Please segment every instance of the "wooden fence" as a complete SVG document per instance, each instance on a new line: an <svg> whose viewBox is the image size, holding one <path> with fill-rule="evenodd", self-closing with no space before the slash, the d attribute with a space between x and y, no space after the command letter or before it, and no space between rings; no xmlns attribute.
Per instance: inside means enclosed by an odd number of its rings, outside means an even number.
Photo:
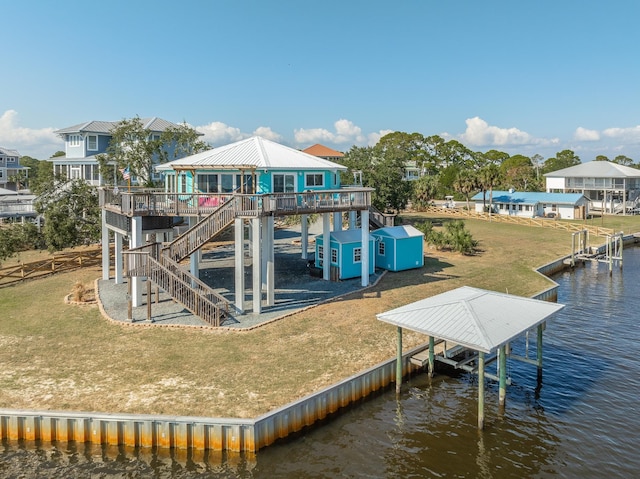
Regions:
<svg viewBox="0 0 640 479"><path fill-rule="evenodd" d="M101 265L101 247L60 253L56 253L41 260L29 262L21 262L17 264L0 268L0 287L11 285L24 280L40 278L57 273L73 271L85 267L91 267Z"/></svg>
<svg viewBox="0 0 640 479"><path fill-rule="evenodd" d="M420 212L433 214L437 214L470 219L475 219L503 223L564 230L570 232L577 232L586 230L592 235L605 237L614 233L613 228L606 228L598 226L575 223L554 219L537 217L533 218L495 214L491 214L458 208L444 208L436 206L429 206Z"/></svg>

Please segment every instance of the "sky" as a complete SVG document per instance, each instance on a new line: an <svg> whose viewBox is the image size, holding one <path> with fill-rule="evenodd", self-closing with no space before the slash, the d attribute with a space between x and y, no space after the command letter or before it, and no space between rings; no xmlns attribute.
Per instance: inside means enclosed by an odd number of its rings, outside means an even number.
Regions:
<svg viewBox="0 0 640 479"><path fill-rule="evenodd" d="M475 151L500 150L508 153L552 157L558 152L570 148L585 162L603 154L611 159L622 154L640 163L640 3L636 0L538 0L534 1L420 0L411 1L309 0L110 0L99 2L61 0L0 0L3 36L0 45L0 146L43 160L65 147L55 130L92 120L116 121L136 117L158 117L178 123L185 122L196 128L213 147L257 135L300 149L319 143L341 151L374 144L386 133L397 131L455 139Z"/></svg>

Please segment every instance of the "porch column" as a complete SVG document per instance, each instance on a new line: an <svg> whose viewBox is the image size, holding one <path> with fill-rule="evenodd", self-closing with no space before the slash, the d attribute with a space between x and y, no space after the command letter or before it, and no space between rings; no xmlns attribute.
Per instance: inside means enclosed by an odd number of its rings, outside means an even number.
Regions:
<svg viewBox="0 0 640 479"><path fill-rule="evenodd" d="M323 279L328 281L330 278L331 246L330 233L330 213L322 213L323 229Z"/></svg>
<svg viewBox="0 0 640 479"><path fill-rule="evenodd" d="M268 217L260 217L260 234L261 256L262 263L261 266L261 286L263 291L266 291L267 287L267 270L269 241L268 236Z"/></svg>
<svg viewBox="0 0 640 479"><path fill-rule="evenodd" d="M349 212L349 229L356 229L357 223L357 211L353 210Z"/></svg>
<svg viewBox="0 0 640 479"><path fill-rule="evenodd" d="M123 277L123 234L116 232L114 233L115 245L115 254L114 252L115 260L115 284L124 284Z"/></svg>
<svg viewBox="0 0 640 479"><path fill-rule="evenodd" d="M235 246L234 244L235 276L235 305L236 309L240 314L244 314L244 293L245 288L244 265L244 222L242 218L235 218L234 230Z"/></svg>
<svg viewBox="0 0 640 479"><path fill-rule="evenodd" d="M478 428L483 430L484 424L484 392L485 386L484 382L485 372L485 356L484 352L480 351L478 355Z"/></svg>
<svg viewBox="0 0 640 479"><path fill-rule="evenodd" d="M262 263L260 241L260 218L251 218L252 230L252 267L253 304L253 312L257 314L261 314L262 282L262 274L261 269Z"/></svg>
<svg viewBox="0 0 640 479"><path fill-rule="evenodd" d="M274 268L274 216L267 216L266 227L264 234L264 243L266 248L265 255L267 259L266 264L266 292L267 306L273 306L275 303L275 296L274 279L275 279Z"/></svg>
<svg viewBox="0 0 640 479"><path fill-rule="evenodd" d="M142 246L142 217L136 216L131 218L131 234L129 242L129 249L136 248ZM130 277L129 280L131 283L131 299L133 307L138 307L142 305L142 277Z"/></svg>
<svg viewBox="0 0 640 479"><path fill-rule="evenodd" d="M369 271L370 267L369 262L369 210L361 210L361 229L362 233L361 258L361 284L364 288L369 285Z"/></svg>
<svg viewBox="0 0 640 479"><path fill-rule="evenodd" d="M102 280L109 280L110 276L110 266L109 243L109 230L107 226L106 217L106 210L102 208L101 215L101 231L102 253Z"/></svg>
<svg viewBox="0 0 640 479"><path fill-rule="evenodd" d="M308 259L308 215L304 214L301 217L301 259Z"/></svg>
<svg viewBox="0 0 640 479"><path fill-rule="evenodd" d="M333 215L333 231L342 231L342 213L340 212L334 212Z"/></svg>

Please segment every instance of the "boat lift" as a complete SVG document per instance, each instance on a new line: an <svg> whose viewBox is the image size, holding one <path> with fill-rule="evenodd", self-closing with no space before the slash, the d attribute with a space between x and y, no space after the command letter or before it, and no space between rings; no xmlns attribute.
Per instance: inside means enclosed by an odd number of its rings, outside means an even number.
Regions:
<svg viewBox="0 0 640 479"><path fill-rule="evenodd" d="M567 263L574 267L577 262L595 261L609 264L609 274L612 275L614 261L618 264L621 270L623 265L623 232L606 235L606 239L605 244L598 247L589 246L589 233L587 229L572 233L572 251L571 256Z"/></svg>

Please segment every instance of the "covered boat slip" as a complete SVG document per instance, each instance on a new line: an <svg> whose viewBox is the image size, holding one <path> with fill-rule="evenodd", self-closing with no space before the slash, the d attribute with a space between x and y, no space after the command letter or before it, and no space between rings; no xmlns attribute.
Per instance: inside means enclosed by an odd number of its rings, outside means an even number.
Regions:
<svg viewBox="0 0 640 479"><path fill-rule="evenodd" d="M504 407L506 396L507 374L507 357L536 365L538 369L538 380L542 377L542 335L545 321L565 306L558 304L465 286L376 315L378 319L397 326L397 355L396 392L400 391L402 376L402 329L409 329L429 336L429 348L411 359L414 364L429 366L429 374L433 375L435 360L478 375L478 428L484 428L484 378L499 380L499 404ZM533 329L537 329L536 360L510 354L509 343ZM485 368L488 363L498 360L498 372L496 376L486 373Z"/></svg>

